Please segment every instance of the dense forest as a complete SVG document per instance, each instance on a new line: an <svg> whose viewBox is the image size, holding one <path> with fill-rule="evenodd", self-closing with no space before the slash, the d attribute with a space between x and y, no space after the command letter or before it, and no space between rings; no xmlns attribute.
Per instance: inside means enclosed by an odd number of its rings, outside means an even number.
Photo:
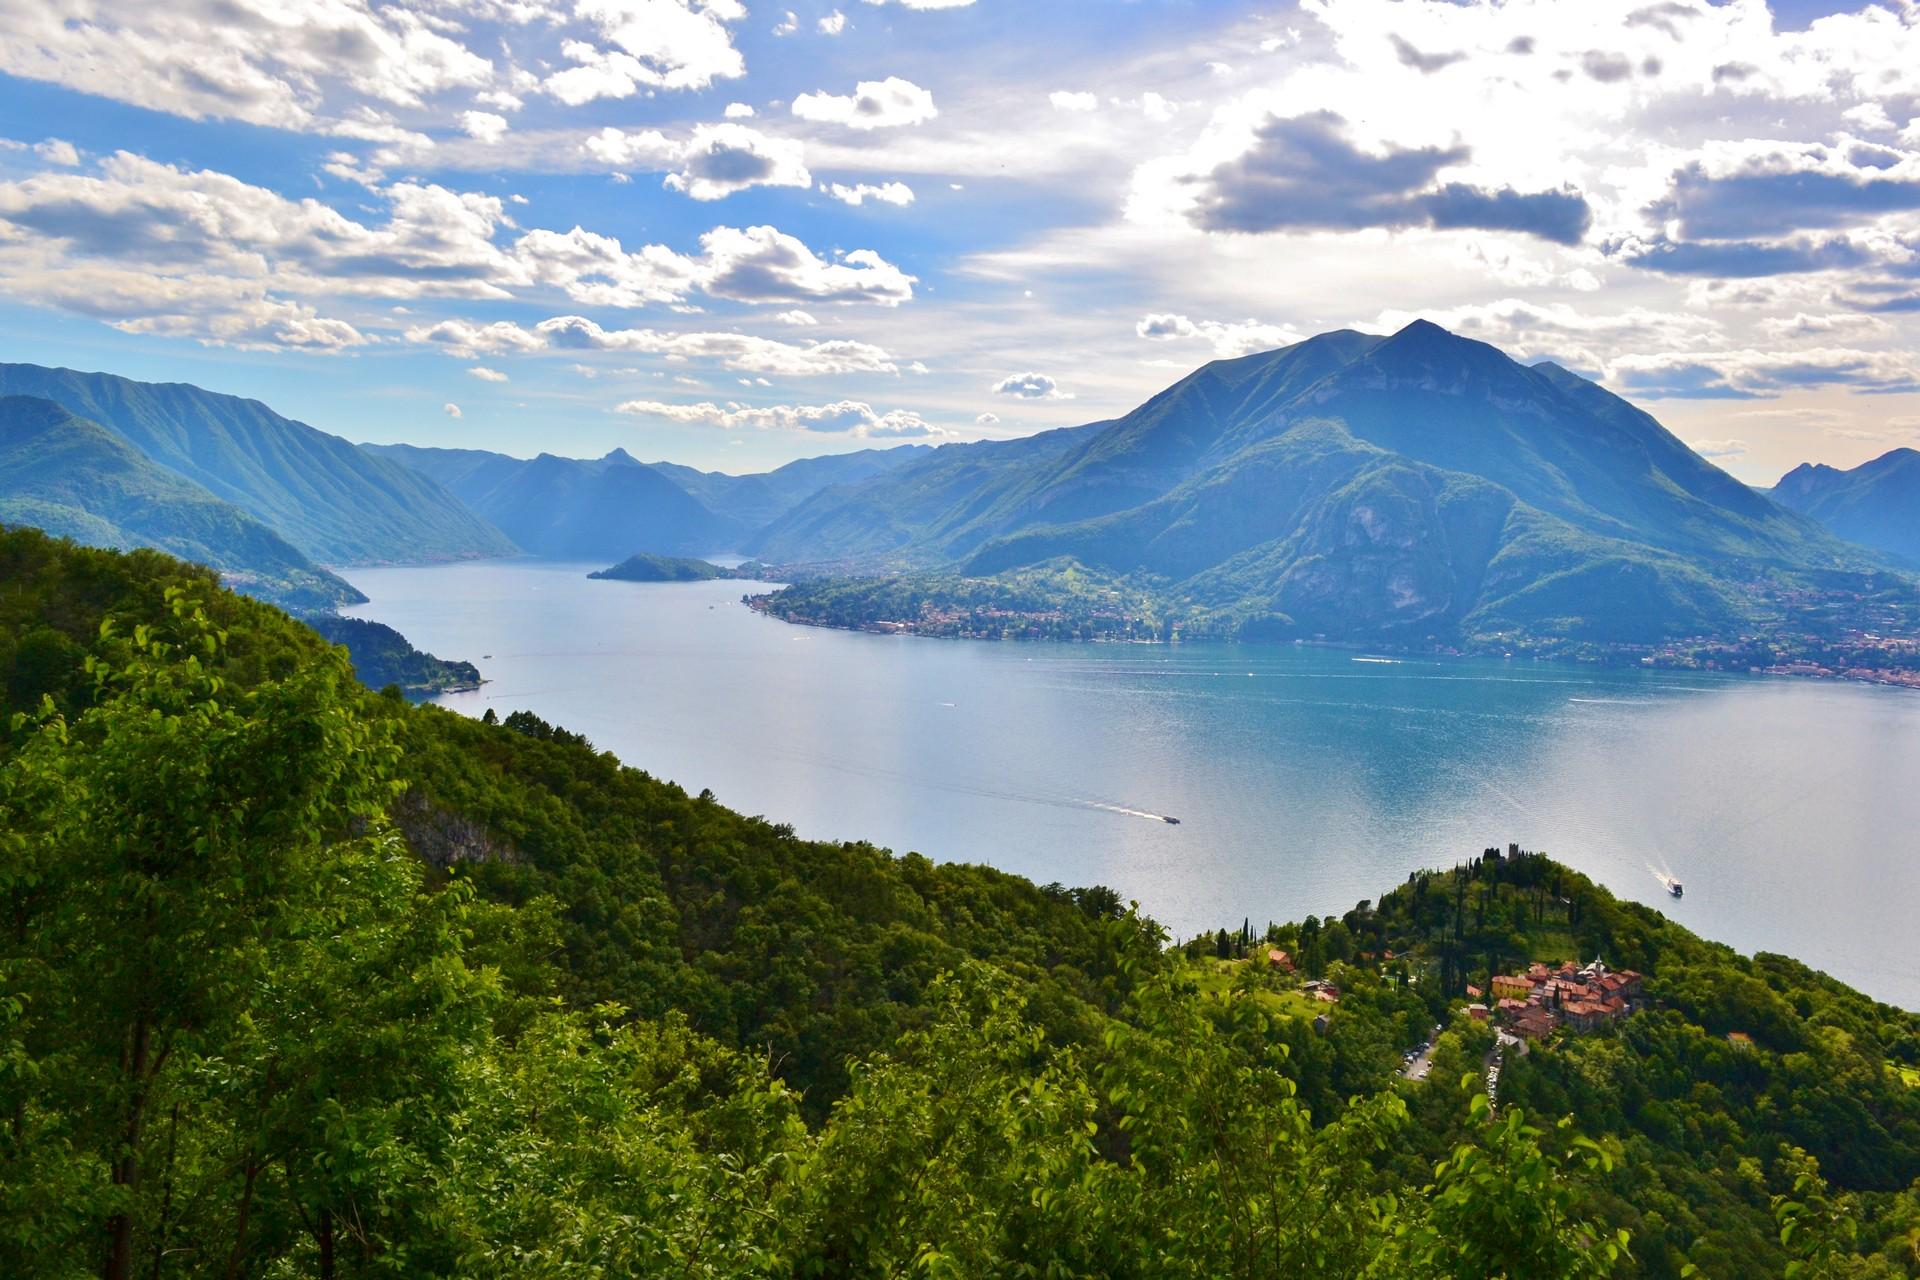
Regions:
<svg viewBox="0 0 1920 1280"><path fill-rule="evenodd" d="M483 682L479 670L469 661L443 659L418 649L394 628L368 619L350 618L330 613L306 616L301 620L327 640L347 648L356 675L365 684L378 690L393 685L409 696L424 697L449 690L477 688Z"/></svg>
<svg viewBox="0 0 1920 1280"><path fill-rule="evenodd" d="M1266 938L1342 991L1318 1010L1243 929L1180 947L1110 890L1065 888L862 845L813 842L632 769L528 712L475 722L363 687L342 652L297 622L164 555L89 551L27 531L0 531L0 668L9 718L0 765L0 1274L27 1276L1452 1276L1912 1276L1920 1259L1920 1022L1781 957L1740 958L1542 858L1474 862L1411 880L1342 916L1274 928ZM1507 1056L1496 1100L1486 1090L1490 1030L1458 1013L1457 985L1513 963L1594 954L1645 972L1652 1006L1616 1028ZM1403 1079L1401 1053L1442 1025L1426 1080Z"/></svg>

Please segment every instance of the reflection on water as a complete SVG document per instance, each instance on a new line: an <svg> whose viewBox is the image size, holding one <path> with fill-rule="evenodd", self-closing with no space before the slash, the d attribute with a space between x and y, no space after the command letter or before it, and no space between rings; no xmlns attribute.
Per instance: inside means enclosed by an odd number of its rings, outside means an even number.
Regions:
<svg viewBox="0 0 1920 1280"><path fill-rule="evenodd" d="M947 859L986 862L1047 882L1110 884L1177 932L1349 909L1426 865L1444 865L1509 840L1547 851L1710 936L1744 948L1789 952L1889 1000L1920 1008L1920 973L1901 947L1920 896L1920 695L1858 686L1480 661L1395 660L1304 648L1027 645L936 641L794 628L740 608L741 583L639 584L587 581L588 566L496 562L349 574L373 602L359 609L442 656L479 660L489 685L441 702L470 715L527 707L654 773L821 838L858 838ZM1648 869L1682 878L1687 897L1674 901Z"/></svg>

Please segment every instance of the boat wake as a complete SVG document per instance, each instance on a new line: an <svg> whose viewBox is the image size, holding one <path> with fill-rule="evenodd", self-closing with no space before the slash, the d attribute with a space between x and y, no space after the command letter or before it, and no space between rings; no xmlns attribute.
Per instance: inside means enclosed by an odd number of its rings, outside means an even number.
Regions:
<svg viewBox="0 0 1920 1280"><path fill-rule="evenodd" d="M1138 809L1095 801L1082 800L1071 802L1076 807L1081 807L1177 825L1178 820L1165 815Z"/></svg>

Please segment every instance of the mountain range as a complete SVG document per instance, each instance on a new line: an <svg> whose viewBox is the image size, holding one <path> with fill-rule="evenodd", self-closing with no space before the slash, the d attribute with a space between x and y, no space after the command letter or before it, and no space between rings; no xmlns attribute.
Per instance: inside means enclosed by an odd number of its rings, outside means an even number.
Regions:
<svg viewBox="0 0 1920 1280"><path fill-rule="evenodd" d="M58 403L76 415L107 428L154 463L253 515L317 562L334 565L421 561L512 554L512 543L443 490L407 468L367 454L344 439L282 416L257 401L211 392L192 385L143 383L112 375L22 364L0 364L0 394L33 396Z"/></svg>
<svg viewBox="0 0 1920 1280"><path fill-rule="evenodd" d="M754 536L741 550L774 563L829 562L897 572L954 571L977 577L1064 564L1146 580L1187 615L1244 636L1328 636L1437 639L1542 633L1600 641L1640 640L1728 629L1748 616L1754 575L1871 573L1879 560L1731 478L1626 401L1554 364L1523 365L1494 348L1419 320L1389 337L1334 331L1279 350L1209 363L1121 418L1011 442L949 447L865 482L816 494Z"/></svg>
<svg viewBox="0 0 1920 1280"><path fill-rule="evenodd" d="M1808 589L1839 601L1887 591L1893 556L1920 563L1911 498L1920 455L1904 450L1849 473L1802 467L1769 496L1733 480L1628 402L1553 363L1528 364L1420 320L1387 337L1337 330L1273 351L1208 363L1122 417L1006 441L865 451L803 460L762 475L736 476L638 460L620 448L594 460L346 442L243 399L192 388L26 365L0 365L0 392L28 392L69 411L61 417L13 400L17 440L60 440L62 463L34 466L50 442L10 452L0 516L116 547L145 542L214 564L280 602L308 608L352 598L352 589L318 565L525 553L609 563L640 553L678 557L735 551L801 572L1018 582L1023 599L1062 580L1080 607L1115 586L1196 634L1434 642L1563 639L1609 643L1740 632ZM834 616L861 616L842 590Z"/></svg>
<svg viewBox="0 0 1920 1280"><path fill-rule="evenodd" d="M666 463L642 463L620 448L596 459L571 459L543 453L529 461L487 451L373 444L362 446L371 455L404 465L442 486L530 554L551 558L614 561L636 553L699 555L730 551L799 502L833 486L862 482L932 452L927 446L907 446L798 460L769 473L737 476Z"/></svg>
<svg viewBox="0 0 1920 1280"><path fill-rule="evenodd" d="M1782 478L1769 493L1775 502L1810 516L1838 536L1892 555L1909 566L1920 567L1920 451L1901 447L1847 471L1821 464L1803 464Z"/></svg>
<svg viewBox="0 0 1920 1280"><path fill-rule="evenodd" d="M791 506L827 486L863 481L929 450L921 445L803 460L763 475L732 476L664 463L646 465L619 449L591 461L543 455L528 461L486 451L355 444L274 412L257 402L184 384L144 383L110 374L0 363L0 523L34 525L93 546L152 546L217 568L241 589L299 611L322 610L362 599L354 588L321 565L421 562L525 553L611 562L637 553L709 553L730 550Z"/></svg>
<svg viewBox="0 0 1920 1280"><path fill-rule="evenodd" d="M298 609L324 609L365 599L354 587L320 567L265 523L198 484L155 463L115 433L51 401L34 397L0 396L0 524L31 525L87 545L124 549L148 546L221 570L234 586Z"/></svg>

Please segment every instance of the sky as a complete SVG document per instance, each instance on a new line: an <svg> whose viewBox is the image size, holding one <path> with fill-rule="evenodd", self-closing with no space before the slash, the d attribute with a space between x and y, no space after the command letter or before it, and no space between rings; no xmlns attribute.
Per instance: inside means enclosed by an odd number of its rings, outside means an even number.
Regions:
<svg viewBox="0 0 1920 1280"><path fill-rule="evenodd" d="M1808 459L1849 467L1920 436L1920 5L1611 0L780 0L0 0L0 356L244 394L348 439L594 457L611 449L738 473L860 447L1002 438L1119 415L1198 365L1345 327L1385 334L1420 316L1529 360L1553 359L1632 399L1737 477L1763 484Z"/></svg>

